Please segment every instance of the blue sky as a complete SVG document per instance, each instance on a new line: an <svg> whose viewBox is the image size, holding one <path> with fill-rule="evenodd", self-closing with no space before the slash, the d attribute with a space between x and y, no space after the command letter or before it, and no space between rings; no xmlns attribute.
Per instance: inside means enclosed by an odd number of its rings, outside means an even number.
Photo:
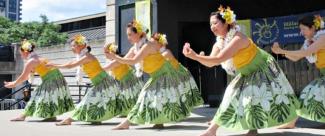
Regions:
<svg viewBox="0 0 325 136"><path fill-rule="evenodd" d="M35 21L40 21L39 15L44 14L48 17L50 21L56 21L75 17L104 12L106 11L106 0L23 0L22 3L22 22Z"/></svg>

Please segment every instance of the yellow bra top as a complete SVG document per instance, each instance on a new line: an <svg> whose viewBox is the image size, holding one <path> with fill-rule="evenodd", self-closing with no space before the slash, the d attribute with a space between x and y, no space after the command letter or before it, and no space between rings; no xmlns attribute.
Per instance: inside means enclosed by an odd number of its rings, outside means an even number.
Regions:
<svg viewBox="0 0 325 136"><path fill-rule="evenodd" d="M118 66L114 67L111 71L114 76L117 80L121 80L129 71L130 70L130 66L126 64L121 64Z"/></svg>
<svg viewBox="0 0 325 136"><path fill-rule="evenodd" d="M237 70L238 69L250 63L254 58L255 57L258 50L257 47L254 42L250 39L249 38L250 42L250 43L248 47L246 48L244 48L240 50L233 56L233 60L234 66L235 66Z"/></svg>
<svg viewBox="0 0 325 136"><path fill-rule="evenodd" d="M317 56L316 67L320 69L325 68L325 49L323 49L319 50L316 54Z"/></svg>
<svg viewBox="0 0 325 136"><path fill-rule="evenodd" d="M149 74L150 74L156 71L160 68L161 68L165 61L165 58L159 53L161 52L156 52L158 53L151 54L145 57L143 61L143 71Z"/></svg>
<svg viewBox="0 0 325 136"><path fill-rule="evenodd" d="M97 60L98 59L94 60L88 63L82 65L82 67L83 71L87 74L90 79L92 79L102 72L103 70L101 66L100 65L99 61Z"/></svg>
<svg viewBox="0 0 325 136"><path fill-rule="evenodd" d="M41 59L43 60L39 60L41 61L40 64L35 67L35 72L39 74L41 77L45 76L48 72L52 70L54 68L49 68L45 66L48 62L49 61L45 59Z"/></svg>

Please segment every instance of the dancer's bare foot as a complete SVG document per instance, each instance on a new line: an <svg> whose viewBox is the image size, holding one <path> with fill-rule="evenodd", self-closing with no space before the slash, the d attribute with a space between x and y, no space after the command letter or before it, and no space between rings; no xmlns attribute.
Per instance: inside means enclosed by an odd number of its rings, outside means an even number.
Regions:
<svg viewBox="0 0 325 136"><path fill-rule="evenodd" d="M58 123L56 123L56 126L60 126L71 125L71 124L73 120L70 118L66 118L68 119L65 119Z"/></svg>
<svg viewBox="0 0 325 136"><path fill-rule="evenodd" d="M209 124L207 125L211 125L211 121L209 121L205 123Z"/></svg>
<svg viewBox="0 0 325 136"><path fill-rule="evenodd" d="M216 132L206 131L202 134L198 136L216 136Z"/></svg>
<svg viewBox="0 0 325 136"><path fill-rule="evenodd" d="M42 122L53 122L57 121L57 118L55 117L51 118L47 118L42 120Z"/></svg>
<svg viewBox="0 0 325 136"><path fill-rule="evenodd" d="M202 134L199 136L216 136L216 133L219 126L212 121L209 122L211 123L208 129Z"/></svg>
<svg viewBox="0 0 325 136"><path fill-rule="evenodd" d="M258 131L256 130L248 130L250 131L246 134L244 135L247 136L257 136L258 135Z"/></svg>
<svg viewBox="0 0 325 136"><path fill-rule="evenodd" d="M277 128L280 129L293 129L297 126L295 126L297 119L294 120L286 124L281 125Z"/></svg>
<svg viewBox="0 0 325 136"><path fill-rule="evenodd" d="M129 129L130 123L128 120L126 120L122 122L118 125L111 130L120 130Z"/></svg>
<svg viewBox="0 0 325 136"><path fill-rule="evenodd" d="M27 118L26 117L25 115L19 115L19 116L10 120L10 121L14 122L23 121Z"/></svg>
<svg viewBox="0 0 325 136"><path fill-rule="evenodd" d="M162 124L155 124L153 127L153 129L163 129L164 127L164 125Z"/></svg>

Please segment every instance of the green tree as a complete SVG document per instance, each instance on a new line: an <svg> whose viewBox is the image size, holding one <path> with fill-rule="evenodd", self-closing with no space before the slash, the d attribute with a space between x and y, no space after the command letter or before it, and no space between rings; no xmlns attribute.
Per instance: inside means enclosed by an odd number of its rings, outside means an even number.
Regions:
<svg viewBox="0 0 325 136"><path fill-rule="evenodd" d="M68 37L67 33L59 33L60 27L61 26L50 23L46 15L40 15L40 17L42 21L40 22L32 21L34 22L27 22L23 23L15 22L3 17L0 17L0 43L5 45L9 45L12 43L18 43L22 41L22 39L28 39L37 44L37 46L48 46L61 44L65 43Z"/></svg>

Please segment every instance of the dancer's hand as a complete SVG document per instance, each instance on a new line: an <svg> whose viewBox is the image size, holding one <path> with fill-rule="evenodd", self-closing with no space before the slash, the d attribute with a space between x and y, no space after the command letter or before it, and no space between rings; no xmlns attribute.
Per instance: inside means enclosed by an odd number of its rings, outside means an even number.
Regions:
<svg viewBox="0 0 325 136"><path fill-rule="evenodd" d="M16 86L15 83L16 82L8 82L4 81L4 87L9 88L14 88Z"/></svg>
<svg viewBox="0 0 325 136"><path fill-rule="evenodd" d="M194 59L194 57L198 54L196 53L190 48L190 44L189 43L185 43L184 47L183 48L183 53L185 56L189 58Z"/></svg>
<svg viewBox="0 0 325 136"><path fill-rule="evenodd" d="M114 59L116 58L116 54L112 52L106 51L105 52L105 56L109 59L115 60Z"/></svg>
<svg viewBox="0 0 325 136"><path fill-rule="evenodd" d="M279 42L275 42L272 47L271 49L273 53L278 54L282 54L282 49L281 49L279 44L277 43Z"/></svg>
<svg viewBox="0 0 325 136"><path fill-rule="evenodd" d="M201 56L205 56L205 52L203 51L202 51L198 54Z"/></svg>

